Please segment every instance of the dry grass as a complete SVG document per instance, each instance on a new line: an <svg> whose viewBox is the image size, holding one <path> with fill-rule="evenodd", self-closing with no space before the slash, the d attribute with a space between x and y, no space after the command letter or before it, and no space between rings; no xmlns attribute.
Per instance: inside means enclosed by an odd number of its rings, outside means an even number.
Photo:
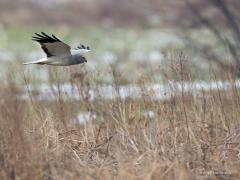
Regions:
<svg viewBox="0 0 240 180"><path fill-rule="evenodd" d="M85 97L83 101L63 99L60 91L55 94L57 99L53 101L35 101L33 94L29 94L32 100L23 100L18 97L19 91L14 82L14 77L9 76L8 85L0 90L0 179L183 179L240 179L239 169L240 165L240 123L239 119L240 109L239 91L235 88L227 90L204 92L203 90L197 97L190 93L182 93L168 101L157 101L143 94L140 99L125 99L105 100L101 98L95 101L90 101L87 95L88 91L89 80L83 77L75 78L72 83L85 90L78 91ZM71 121L80 110L94 113L97 118L84 124L77 124L73 126ZM154 118L143 114L150 110L155 113ZM117 77L114 77L116 90L118 86ZM179 68L180 80L183 74ZM115 76L114 72L109 74Z"/></svg>

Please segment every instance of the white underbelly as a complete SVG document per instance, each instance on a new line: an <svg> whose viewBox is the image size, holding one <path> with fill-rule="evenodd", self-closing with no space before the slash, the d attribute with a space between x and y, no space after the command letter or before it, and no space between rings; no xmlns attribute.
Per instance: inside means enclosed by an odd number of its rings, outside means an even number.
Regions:
<svg viewBox="0 0 240 180"><path fill-rule="evenodd" d="M53 57L49 57L45 63L49 65L64 66L69 65L69 57L67 56L68 57L64 56L59 56L55 57L57 56L51 56Z"/></svg>

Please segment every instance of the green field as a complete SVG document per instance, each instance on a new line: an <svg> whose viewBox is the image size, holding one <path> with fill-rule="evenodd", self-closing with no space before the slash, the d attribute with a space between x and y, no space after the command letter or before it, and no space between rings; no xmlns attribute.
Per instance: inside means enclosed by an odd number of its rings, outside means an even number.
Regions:
<svg viewBox="0 0 240 180"><path fill-rule="evenodd" d="M221 52L227 58L226 52L224 49L209 31L203 29L196 31L191 30L186 38L186 32L176 31L168 29L140 28L104 28L89 27L87 28L73 28L69 29L65 27L25 27L1 26L0 31L1 35L0 48L0 57L2 52L12 53L12 56L6 62L1 56L1 69L2 75L6 74L7 67L13 67L17 69L15 72L29 74L40 83L47 82L47 71L50 71L48 67L37 66L35 65L26 67L22 67L21 63L27 61L31 61L44 56L38 43L32 42L31 37L34 33L43 31L50 34L54 34L62 40L74 47L80 44L90 45L92 51L88 57L88 63L77 67L65 68L55 68L65 77L66 81L70 79L64 74L65 70L69 71L82 73L87 72L91 76L95 76L98 80L100 84L111 84L113 79L105 75L113 68L121 74L121 84L128 84L137 83L142 79L148 79L155 83L161 82L167 78L175 79L174 73L169 73L171 70L171 65L177 59L179 59L179 54L184 54L186 60L191 68L193 81L198 79L209 80L210 75L209 71L210 65L203 55L201 51L196 51L196 47L192 45L193 41L197 40L198 36L201 36L201 41ZM37 54L31 57L29 54ZM151 73L153 70L155 73ZM38 74L35 73L37 70Z"/></svg>

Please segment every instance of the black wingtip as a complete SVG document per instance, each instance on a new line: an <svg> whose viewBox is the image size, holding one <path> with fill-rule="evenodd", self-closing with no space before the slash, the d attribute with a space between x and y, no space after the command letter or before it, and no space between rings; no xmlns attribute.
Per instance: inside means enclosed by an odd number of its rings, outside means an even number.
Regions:
<svg viewBox="0 0 240 180"><path fill-rule="evenodd" d="M52 36L56 41L60 41L57 37L52 34Z"/></svg>
<svg viewBox="0 0 240 180"><path fill-rule="evenodd" d="M80 45L79 47L78 45L76 49L83 49L90 50L90 47L88 46Z"/></svg>
<svg viewBox="0 0 240 180"><path fill-rule="evenodd" d="M32 40L35 41L39 42L40 43L48 43L61 42L56 36L52 35L52 37L43 32L42 31L40 35L40 33L35 33L35 36L32 37Z"/></svg>

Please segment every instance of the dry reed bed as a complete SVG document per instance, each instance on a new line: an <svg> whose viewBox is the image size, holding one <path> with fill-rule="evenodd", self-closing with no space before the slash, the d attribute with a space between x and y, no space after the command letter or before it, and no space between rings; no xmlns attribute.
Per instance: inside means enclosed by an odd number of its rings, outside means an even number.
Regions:
<svg viewBox="0 0 240 180"><path fill-rule="evenodd" d="M123 99L105 100L101 98L94 102L88 99L67 101L62 98L61 92L56 93L56 101L35 101L31 97L29 101L18 99L18 87L9 79L9 85L0 89L0 179L183 179L211 178L213 179L240 178L239 170L240 164L240 123L239 119L240 111L239 89L233 88L228 90L201 92L201 96L195 96L191 92L182 93L168 101L153 100L150 96L142 95L141 99ZM94 120L72 126L71 121L77 114L80 109L96 115ZM72 82L81 87L87 87L88 81L80 82L76 81ZM154 111L154 117L144 116L146 111ZM116 90L119 85L115 82Z"/></svg>

